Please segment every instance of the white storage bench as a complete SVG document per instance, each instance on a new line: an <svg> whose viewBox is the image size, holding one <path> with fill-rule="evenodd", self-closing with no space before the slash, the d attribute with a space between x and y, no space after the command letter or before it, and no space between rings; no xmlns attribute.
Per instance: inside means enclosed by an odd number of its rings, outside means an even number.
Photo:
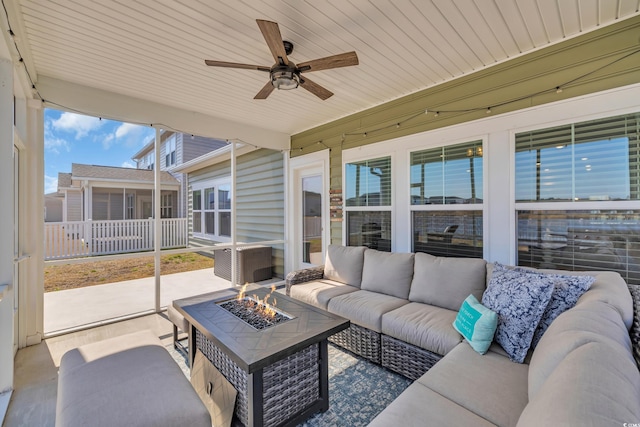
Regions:
<svg viewBox="0 0 640 427"><path fill-rule="evenodd" d="M60 363L55 427L144 426L170 426L211 427L211 419L207 409L180 368L155 335L149 331L142 331L81 346L65 353Z"/></svg>

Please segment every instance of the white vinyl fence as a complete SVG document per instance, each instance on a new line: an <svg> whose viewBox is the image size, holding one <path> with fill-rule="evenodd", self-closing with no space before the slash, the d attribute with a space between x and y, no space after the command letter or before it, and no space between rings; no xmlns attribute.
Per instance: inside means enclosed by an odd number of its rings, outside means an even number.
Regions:
<svg viewBox="0 0 640 427"><path fill-rule="evenodd" d="M61 259L112 254L149 251L154 249L154 219L138 219L137 220L81 221L45 223L45 260ZM162 234L161 249L184 247L187 245L187 218L170 218L161 220Z"/></svg>

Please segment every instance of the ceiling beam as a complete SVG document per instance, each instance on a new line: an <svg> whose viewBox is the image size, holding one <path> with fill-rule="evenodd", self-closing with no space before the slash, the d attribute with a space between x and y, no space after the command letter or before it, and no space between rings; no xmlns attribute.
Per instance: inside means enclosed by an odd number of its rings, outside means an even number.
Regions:
<svg viewBox="0 0 640 427"><path fill-rule="evenodd" d="M286 133L269 130L196 112L181 109L162 104L52 78L40 75L37 85L38 90L45 102L46 107L131 123L152 126L200 136L230 140L239 140L258 147L280 150L288 149L290 144L290 136Z"/></svg>

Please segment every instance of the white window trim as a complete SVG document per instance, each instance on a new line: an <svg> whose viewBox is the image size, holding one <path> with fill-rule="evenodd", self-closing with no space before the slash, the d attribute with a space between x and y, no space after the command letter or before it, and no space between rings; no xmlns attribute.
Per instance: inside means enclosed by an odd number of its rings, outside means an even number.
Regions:
<svg viewBox="0 0 640 427"><path fill-rule="evenodd" d="M487 152L488 134L471 133L466 136L446 137L450 132L438 130L420 134L416 134L346 150L342 154L342 176L343 208L344 216L342 224L342 242L347 245L346 216L348 211L391 211L392 225L391 233L392 241L391 247L393 252L410 252L412 247L412 211L474 210L483 210L483 228L487 231L487 207L488 193L486 172L489 166ZM471 141L482 141L483 153L483 203L451 205L411 205L410 170L410 161L412 152L461 144ZM346 164L391 156L392 179L391 186L391 206L351 207L346 207ZM488 237L486 231L483 235L483 248ZM389 150L392 146L396 150Z"/></svg>
<svg viewBox="0 0 640 427"><path fill-rule="evenodd" d="M218 199L219 195L218 188L223 185L229 185L231 192L231 177L225 177L194 183L192 186L191 191L192 195L194 191L201 191L201 209L198 211L202 213L201 218L201 232L193 232L193 236L199 238L219 242L231 242L231 236L220 236L220 228L219 213L224 212L231 212L231 209L219 209L220 204ZM215 209L211 210L205 208L206 203L205 198L205 189L214 187ZM214 212L214 226L215 230L214 234L206 233L206 220L205 212ZM193 218L193 202L191 208L191 218ZM234 196L232 193L231 195L232 199Z"/></svg>
<svg viewBox="0 0 640 427"><path fill-rule="evenodd" d="M395 187L396 173L399 170L396 161L397 156L395 151L389 151L389 147L376 147L371 150L367 149L372 146L367 146L366 155L361 151L362 146L356 149L343 151L342 160L342 190L343 202L342 240L344 245L348 243L347 228L347 218L348 212L381 211L387 211L391 212L391 250L395 251L396 234L399 228L396 220L396 202L397 188ZM346 206L347 195L346 168L347 164L361 162L386 157L390 158L392 174L391 189L391 203L387 206Z"/></svg>

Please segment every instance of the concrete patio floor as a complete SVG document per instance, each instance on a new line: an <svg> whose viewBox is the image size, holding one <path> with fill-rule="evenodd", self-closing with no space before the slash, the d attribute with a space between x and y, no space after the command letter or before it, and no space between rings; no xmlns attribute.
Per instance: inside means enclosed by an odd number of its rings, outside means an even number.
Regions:
<svg viewBox="0 0 640 427"><path fill-rule="evenodd" d="M154 310L155 299L154 295L155 285L154 277L144 278L81 288L44 293L44 331L46 336L56 335L83 326L95 326L116 319ZM173 300L229 288L232 284L223 278L216 276L211 268L161 276L161 308L169 305ZM257 283L263 285L283 283L282 279L276 278Z"/></svg>

